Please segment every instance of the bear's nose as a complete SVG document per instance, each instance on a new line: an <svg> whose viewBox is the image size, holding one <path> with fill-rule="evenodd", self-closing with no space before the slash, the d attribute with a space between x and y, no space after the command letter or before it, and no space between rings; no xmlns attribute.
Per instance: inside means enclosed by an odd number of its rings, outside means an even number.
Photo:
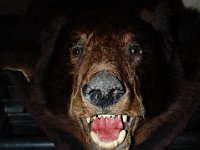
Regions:
<svg viewBox="0 0 200 150"><path fill-rule="evenodd" d="M105 108L114 104L118 102L125 93L125 88L124 84L119 81L119 79L112 74L107 72L108 71L104 71L97 73L91 80L91 81L85 84L82 89L83 96L91 103L102 108Z"/></svg>

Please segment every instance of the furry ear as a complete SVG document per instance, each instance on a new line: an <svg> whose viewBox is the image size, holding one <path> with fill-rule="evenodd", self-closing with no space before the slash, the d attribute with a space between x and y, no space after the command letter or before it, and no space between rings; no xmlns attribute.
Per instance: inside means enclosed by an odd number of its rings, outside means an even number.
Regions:
<svg viewBox="0 0 200 150"><path fill-rule="evenodd" d="M158 31L164 44L166 48L165 49L167 48L166 53L167 58L169 59L171 58L169 57L173 55L171 50L172 48L173 39L172 36L170 26L170 18L172 14L170 8L168 4L164 2L160 3L159 3L154 7L143 8L140 12L140 17L146 22L152 25L156 31Z"/></svg>
<svg viewBox="0 0 200 150"><path fill-rule="evenodd" d="M169 7L168 4L163 2L164 3L161 3L157 4L155 8L143 8L140 13L141 18L145 21L149 23L158 31L169 31L169 19L171 15L171 12Z"/></svg>

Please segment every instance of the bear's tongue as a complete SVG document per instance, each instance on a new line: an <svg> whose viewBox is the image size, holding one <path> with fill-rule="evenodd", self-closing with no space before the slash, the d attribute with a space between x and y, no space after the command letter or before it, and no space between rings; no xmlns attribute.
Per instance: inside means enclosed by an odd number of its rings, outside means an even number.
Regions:
<svg viewBox="0 0 200 150"><path fill-rule="evenodd" d="M95 132L99 138L100 140L105 141L113 141L117 139L121 130L123 130L123 126L122 121L121 119L117 117L113 118L102 118L104 117L98 118L98 117L92 122L91 127L91 131Z"/></svg>

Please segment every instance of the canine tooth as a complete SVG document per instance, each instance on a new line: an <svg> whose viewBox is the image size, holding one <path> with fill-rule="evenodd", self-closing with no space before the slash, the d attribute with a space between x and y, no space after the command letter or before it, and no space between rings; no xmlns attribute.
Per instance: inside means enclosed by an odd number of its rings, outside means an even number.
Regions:
<svg viewBox="0 0 200 150"><path fill-rule="evenodd" d="M90 123L90 117L89 117L87 118L86 119L87 123Z"/></svg>
<svg viewBox="0 0 200 150"><path fill-rule="evenodd" d="M96 116L94 116L93 118L95 121L96 117Z"/></svg>
<svg viewBox="0 0 200 150"><path fill-rule="evenodd" d="M126 131L124 130L122 130L119 135L118 139L117 140L120 145L124 140L126 135Z"/></svg>
<svg viewBox="0 0 200 150"><path fill-rule="evenodd" d="M127 115L122 115L123 121L123 122L127 122Z"/></svg>
<svg viewBox="0 0 200 150"><path fill-rule="evenodd" d="M95 134L92 130L90 134L90 135L95 144L99 145L100 143L101 142L96 134L96 132Z"/></svg>
<svg viewBox="0 0 200 150"><path fill-rule="evenodd" d="M118 115L119 120L121 117L121 115Z"/></svg>

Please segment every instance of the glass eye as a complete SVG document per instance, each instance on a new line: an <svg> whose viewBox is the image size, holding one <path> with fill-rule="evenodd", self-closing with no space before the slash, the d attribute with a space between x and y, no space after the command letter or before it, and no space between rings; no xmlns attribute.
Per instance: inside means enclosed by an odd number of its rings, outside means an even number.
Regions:
<svg viewBox="0 0 200 150"><path fill-rule="evenodd" d="M81 55L83 52L83 47L76 47L72 49L72 55L77 56Z"/></svg>
<svg viewBox="0 0 200 150"><path fill-rule="evenodd" d="M140 46L138 45L132 45L134 46L129 46L129 50L132 55L141 55L142 54L142 50Z"/></svg>

